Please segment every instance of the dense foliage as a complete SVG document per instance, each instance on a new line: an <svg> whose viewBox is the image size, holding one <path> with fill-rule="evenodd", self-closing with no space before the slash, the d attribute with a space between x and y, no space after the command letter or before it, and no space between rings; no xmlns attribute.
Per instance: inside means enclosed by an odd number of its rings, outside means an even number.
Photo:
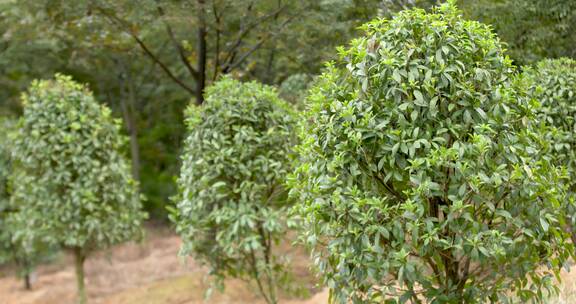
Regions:
<svg viewBox="0 0 576 304"><path fill-rule="evenodd" d="M235 277L254 280L267 303L277 303L276 290L285 276L282 257L274 252L275 243L286 234L287 222L287 210L290 206L283 184L284 179L290 168L290 150L293 144L293 114L287 103L279 99L274 89L254 82L242 83L230 78L223 78L208 89L205 104L200 107L193 105L187 110L188 133L182 158L183 162L178 184L180 191L177 201L177 209L173 219L177 225L177 231L184 240L183 253L192 255L209 266L217 284L221 284L224 277Z"/></svg>
<svg viewBox="0 0 576 304"><path fill-rule="evenodd" d="M534 68L526 67L521 76L521 80L526 82L530 95L542 105L537 111L542 121L553 127L547 134L546 139L553 144L547 154L559 166L564 166L567 170L570 195L574 196L576 192L576 77L576 61L568 58L549 59L539 62ZM576 227L576 218L572 217L572 227ZM573 240L576 240L576 234L573 233Z"/></svg>
<svg viewBox="0 0 576 304"><path fill-rule="evenodd" d="M445 4L428 13L419 9L403 11L390 20L379 19L365 25L365 36L352 41L350 48L340 48L340 59L330 65L312 90L305 119L301 125L300 165L290 180L294 193L301 202L295 211L304 219L304 240L315 249L314 258L325 283L332 289L334 298L345 304L349 300L355 303L468 303L541 301L546 293L554 289L552 275L558 273L574 250L563 227L566 214L563 205L564 190L559 182L561 173L546 159L540 158L539 151L547 148L541 133L546 128L538 123L533 113L539 104L525 97L521 82L512 81L514 69L504 52L500 42L487 25L462 19L458 10L451 4ZM541 261L547 261L549 268L541 268Z"/></svg>
<svg viewBox="0 0 576 304"><path fill-rule="evenodd" d="M31 288L29 275L32 271L34 266L43 255L41 243L30 239L22 238L21 228L17 220L18 216L18 210L17 206L12 205L10 201L11 194L10 177L12 170L11 143L10 136L14 129L14 121L10 119L0 119L0 264L8 263L12 263L17 266L18 274L25 278L25 286L27 289Z"/></svg>
<svg viewBox="0 0 576 304"><path fill-rule="evenodd" d="M14 165L12 201L19 208L18 216L22 224L22 232L31 235L41 234L43 241L74 250L80 269L87 254L92 251L135 238L141 233L141 223L146 215L142 212L136 183L131 179L130 167L121 152L126 139L120 135L120 122L112 117L110 109L97 103L87 88L72 81L70 77L57 75L54 80L35 81L23 98L24 111L14 143Z"/></svg>
<svg viewBox="0 0 576 304"><path fill-rule="evenodd" d="M11 129L13 124L10 120L6 119L0 119L0 214L4 214L8 208L9 196L9 185L8 187L9 172L11 171L10 156L10 150L8 146L8 134ZM3 219L0 217L0 221ZM0 233L2 230L0 228Z"/></svg>
<svg viewBox="0 0 576 304"><path fill-rule="evenodd" d="M529 92L533 98L540 102L542 106L538 109L538 113L547 124L556 128L549 135L549 140L554 143L552 156L556 157L559 164L566 166L571 176L570 180L575 180L576 166L576 135L576 61L566 58L548 59L540 62L533 68L527 67L523 73L523 80L527 82L527 86L531 89ZM575 190L573 185L571 190Z"/></svg>

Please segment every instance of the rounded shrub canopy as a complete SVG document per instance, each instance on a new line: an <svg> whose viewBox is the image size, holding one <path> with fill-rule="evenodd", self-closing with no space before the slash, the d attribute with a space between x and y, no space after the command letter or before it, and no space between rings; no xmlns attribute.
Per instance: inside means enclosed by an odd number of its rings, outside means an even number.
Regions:
<svg viewBox="0 0 576 304"><path fill-rule="evenodd" d="M179 194L177 198L177 210L172 219L177 223L177 230L184 240L183 253L192 254L210 266L217 281L226 276L242 277L251 276L255 270L265 276L270 271L276 271L279 262L270 251L273 242L284 234L287 223L287 210L289 206L283 184L290 167L290 152L293 145L293 114L286 103L279 99L274 89L254 82L242 83L230 78L223 78L207 89L205 103L201 106L192 105L186 112L189 132L183 152L181 172L178 180Z"/></svg>
<svg viewBox="0 0 576 304"><path fill-rule="evenodd" d="M18 215L21 221L25 222L28 232L42 235L45 241L70 248L82 248L86 251L115 244L138 236L141 230L141 222L146 217L142 211L136 184L132 179L128 163L121 153L126 140L120 133L120 121L113 118L108 108L96 102L91 92L85 86L75 83L69 76L57 75L54 80L35 81L23 98L24 113L20 120L13 151L15 161L13 179L14 189L12 199L19 210Z"/></svg>
<svg viewBox="0 0 576 304"><path fill-rule="evenodd" d="M339 59L328 66L309 96L306 118L301 125L300 165L290 179L294 195L301 200L295 211L303 218L305 239L315 250L315 260L325 282L341 302L375 303L390 302L460 303L511 302L543 297L541 292L552 285L551 274L558 271L571 253L572 245L565 241L569 236L561 229L565 214L559 205L565 189L555 186L560 174L544 159L540 159L538 153L544 144L532 121L535 103L526 98L519 83L511 80L514 70L499 41L487 26L477 22L463 20L454 5L450 3L433 9L432 14L419 9L403 11L391 20L376 20L364 25L365 36L353 41L348 48L341 48ZM542 262L549 263L550 268L539 267Z"/></svg>

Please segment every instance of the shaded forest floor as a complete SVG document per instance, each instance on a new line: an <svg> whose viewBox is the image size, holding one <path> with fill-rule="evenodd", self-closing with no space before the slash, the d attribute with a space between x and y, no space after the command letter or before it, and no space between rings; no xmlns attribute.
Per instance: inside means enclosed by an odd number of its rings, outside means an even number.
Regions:
<svg viewBox="0 0 576 304"><path fill-rule="evenodd" d="M214 292L210 298L204 301L204 293L208 289L207 270L190 259L184 259L178 256L180 241L176 235L165 228L149 228L145 240L139 244L123 244L105 252L100 252L90 257L86 263L87 288L91 304L181 304L204 303L265 303L259 299L254 287L240 280L227 280L225 293ZM0 304L73 304L75 297L75 281L72 257L63 253L56 261L38 268L34 278L33 291L24 291L22 281L11 275L0 277ZM313 276L308 269L308 257L304 251L285 246L292 258L296 280L310 291L310 295L303 298L283 297L280 303L299 304L327 303L327 292L314 289Z"/></svg>
<svg viewBox="0 0 576 304"><path fill-rule="evenodd" d="M207 269L199 265L192 260L179 257L180 239L167 228L149 227L146 239L140 244L124 244L107 251L98 253L90 257L86 264L88 294L92 304L180 304L221 303L250 304L264 303L258 296L254 287L240 280L227 280L225 293L214 292L206 301L203 296L209 285L207 278ZM39 267L35 275L32 291L24 291L22 281L0 270L0 304L73 304L75 297L75 279L71 256L63 254L52 263ZM286 245L283 249L291 256L293 263L293 270L297 281L310 293L302 298L282 296L280 303L295 304L327 304L328 291L315 288L314 277L309 271L308 255L300 249ZM576 265L570 273L563 273L564 282L561 288L562 292L559 298L549 301L554 304L569 304L576 303Z"/></svg>

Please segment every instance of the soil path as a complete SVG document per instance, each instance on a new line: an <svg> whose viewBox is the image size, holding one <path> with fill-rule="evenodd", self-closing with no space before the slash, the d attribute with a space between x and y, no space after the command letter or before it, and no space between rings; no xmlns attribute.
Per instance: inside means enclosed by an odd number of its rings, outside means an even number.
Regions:
<svg viewBox="0 0 576 304"><path fill-rule="evenodd" d="M206 281L207 270L191 260L178 257L180 239L166 229L148 229L147 239L140 244L127 244L118 246L108 251L98 253L90 257L86 263L87 290L91 304L180 304L203 303L261 303L253 287L239 280L227 280L225 293L214 292L206 301L203 296L209 285ZM64 255L51 264L39 267L33 283L33 291L23 290L21 281L12 276L0 277L0 304L73 304L75 299L75 279L70 256ZM308 271L308 260L304 252L292 251L295 273L298 281L303 282L313 295L307 299L284 298L280 303L299 304L327 303L327 292L313 289L312 277Z"/></svg>

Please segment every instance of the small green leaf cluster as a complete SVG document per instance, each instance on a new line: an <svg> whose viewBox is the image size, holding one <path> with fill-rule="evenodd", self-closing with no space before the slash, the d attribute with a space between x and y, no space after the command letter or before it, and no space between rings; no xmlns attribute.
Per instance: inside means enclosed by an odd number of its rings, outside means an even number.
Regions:
<svg viewBox="0 0 576 304"><path fill-rule="evenodd" d="M120 121L113 118L108 108L96 102L91 92L84 86L76 83L68 76L56 75L54 80L34 81L22 99L24 110L15 137L13 150L14 170L12 177L13 190L11 199L13 205L18 207L18 219L23 225L23 234L30 236L40 236L43 242L69 248L79 248L85 253L138 237L141 233L141 224L146 215L141 210L141 205L136 183L132 180L129 165L121 153L126 140L120 133Z"/></svg>
<svg viewBox="0 0 576 304"><path fill-rule="evenodd" d="M276 302L275 290L280 279L284 276L283 261L273 250L274 244L285 235L289 221L287 216L290 203L283 185L285 178L291 167L291 148L294 144L294 115L286 102L280 99L273 88L253 82L244 83L225 77L207 89L205 103L201 106L190 105L186 114L189 134L185 142L180 176L178 180L179 196L175 198L176 206L172 218L184 242L182 254L190 254L209 265L217 284L221 284L224 277L228 276L254 280L268 303Z"/></svg>
<svg viewBox="0 0 576 304"><path fill-rule="evenodd" d="M303 238L314 250L314 258L325 283L332 289L334 298L342 303L468 303L541 301L546 293L554 292L553 279L574 251L564 227L566 215L564 204L565 190L561 183L562 175L550 161L539 153L549 147L542 133L546 130L534 114L540 104L527 97L523 83L515 80L515 72L498 39L487 25L463 19L454 5L450 2L433 9L430 14L420 9L404 10L391 20L379 19L364 25L365 36L352 41L349 47L339 49L339 60L331 63L312 90L300 132L301 143L297 148L301 163L289 179L293 194L301 201L294 209L304 222ZM541 268L542 261L547 261L549 268Z"/></svg>

